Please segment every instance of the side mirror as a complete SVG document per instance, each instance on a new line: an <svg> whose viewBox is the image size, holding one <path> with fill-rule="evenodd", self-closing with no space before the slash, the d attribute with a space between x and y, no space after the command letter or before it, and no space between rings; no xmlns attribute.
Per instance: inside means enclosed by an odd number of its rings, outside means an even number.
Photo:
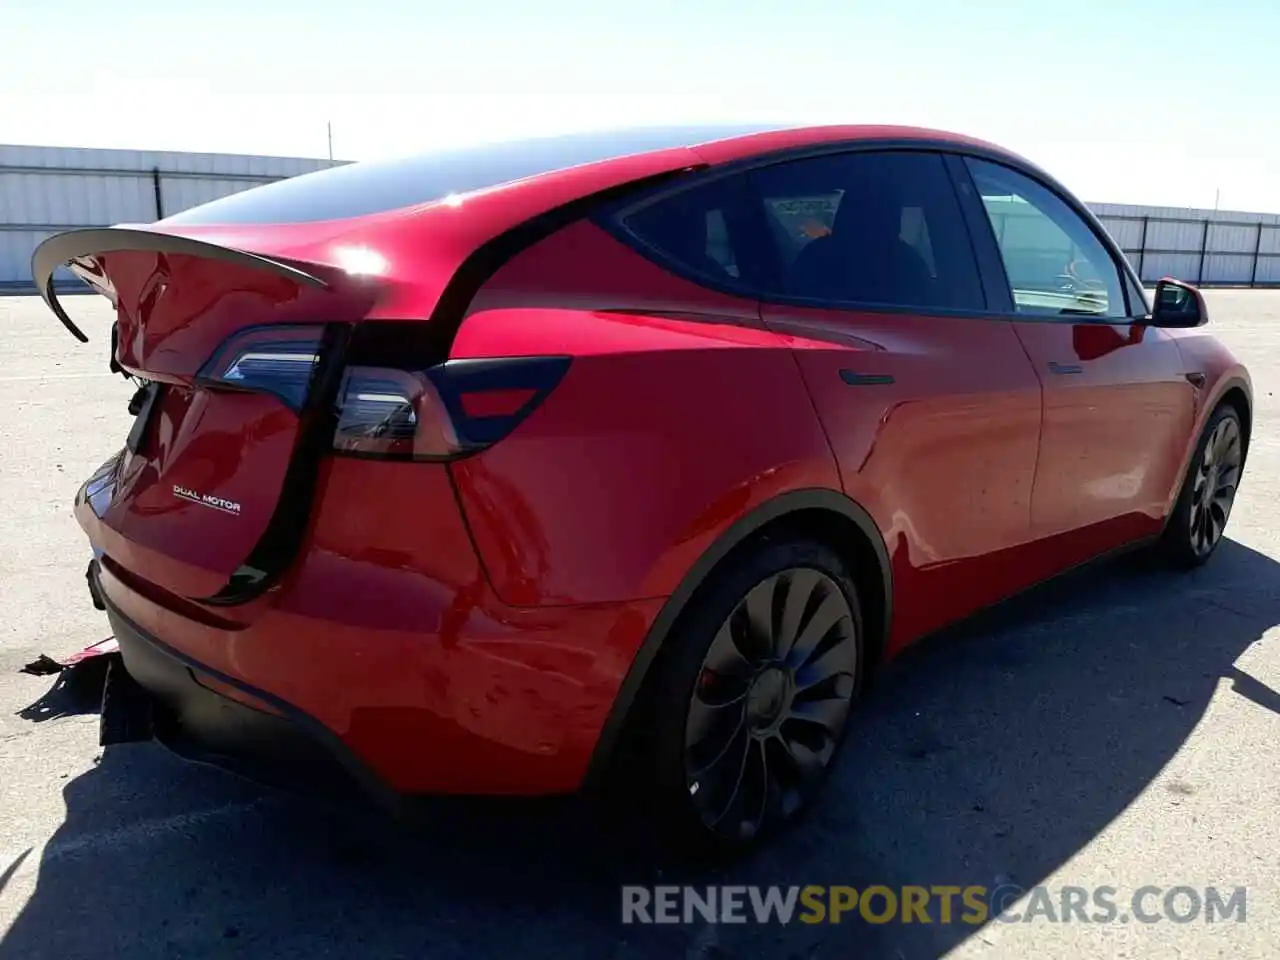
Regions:
<svg viewBox="0 0 1280 960"><path fill-rule="evenodd" d="M1200 291L1193 286L1171 278L1158 280L1155 291L1151 325L1159 327L1187 328L1201 326L1208 322L1207 306Z"/></svg>

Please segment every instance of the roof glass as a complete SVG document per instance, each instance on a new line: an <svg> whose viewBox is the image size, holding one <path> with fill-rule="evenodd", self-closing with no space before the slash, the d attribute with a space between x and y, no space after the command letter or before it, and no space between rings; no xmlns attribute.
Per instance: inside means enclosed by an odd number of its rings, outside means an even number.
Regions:
<svg viewBox="0 0 1280 960"><path fill-rule="evenodd" d="M707 142L779 128L759 125L748 127L674 127L583 133L554 137L503 142L397 158L345 164L249 189L187 210L164 219L164 223L197 225L291 223L347 218L408 207L583 164L645 152Z"/></svg>

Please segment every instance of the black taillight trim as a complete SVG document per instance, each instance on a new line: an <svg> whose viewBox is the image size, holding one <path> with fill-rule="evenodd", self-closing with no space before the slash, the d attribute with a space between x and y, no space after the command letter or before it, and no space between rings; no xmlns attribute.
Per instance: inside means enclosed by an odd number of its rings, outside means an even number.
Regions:
<svg viewBox="0 0 1280 960"><path fill-rule="evenodd" d="M448 361L430 372L454 424L464 432L467 448L462 455L470 455L488 447L509 435L534 411L559 384L568 370L572 360L571 356L539 356L531 357L461 359ZM532 390L532 396L514 413L487 417L478 417L467 414L461 402L462 394L488 390Z"/></svg>

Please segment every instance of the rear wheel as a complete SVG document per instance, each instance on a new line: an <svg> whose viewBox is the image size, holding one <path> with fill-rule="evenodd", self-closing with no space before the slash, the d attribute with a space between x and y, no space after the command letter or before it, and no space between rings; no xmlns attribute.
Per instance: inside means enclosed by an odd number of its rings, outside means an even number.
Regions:
<svg viewBox="0 0 1280 960"><path fill-rule="evenodd" d="M653 764L652 793L663 836L688 854L731 853L752 845L795 819L808 806L826 777L861 687L864 661L863 631L856 589L838 556L820 544L808 541L765 543L720 572L695 600L667 641L654 678L648 760Z"/></svg>
<svg viewBox="0 0 1280 960"><path fill-rule="evenodd" d="M1197 566L1207 561L1222 540L1241 477L1244 458L1244 436L1239 416L1233 407L1222 404L1210 417L1190 466L1177 502L1160 544L1162 553L1175 564L1187 567Z"/></svg>

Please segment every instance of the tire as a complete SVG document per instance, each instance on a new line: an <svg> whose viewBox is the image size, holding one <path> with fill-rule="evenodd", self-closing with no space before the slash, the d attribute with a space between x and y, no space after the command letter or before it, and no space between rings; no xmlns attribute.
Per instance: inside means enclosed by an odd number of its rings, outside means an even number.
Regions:
<svg viewBox="0 0 1280 960"><path fill-rule="evenodd" d="M1194 568L1207 562L1222 541L1243 470L1245 449L1244 431L1238 414L1232 406L1222 403L1210 416L1191 460L1177 501L1157 547L1158 552L1164 560L1180 568Z"/></svg>
<svg viewBox="0 0 1280 960"><path fill-rule="evenodd" d="M664 846L682 857L720 859L744 852L796 820L811 803L834 761L862 687L866 647L857 590L839 556L812 540L765 541L718 569L685 609L658 657L640 716L647 727L642 762L646 771L644 815Z"/></svg>

